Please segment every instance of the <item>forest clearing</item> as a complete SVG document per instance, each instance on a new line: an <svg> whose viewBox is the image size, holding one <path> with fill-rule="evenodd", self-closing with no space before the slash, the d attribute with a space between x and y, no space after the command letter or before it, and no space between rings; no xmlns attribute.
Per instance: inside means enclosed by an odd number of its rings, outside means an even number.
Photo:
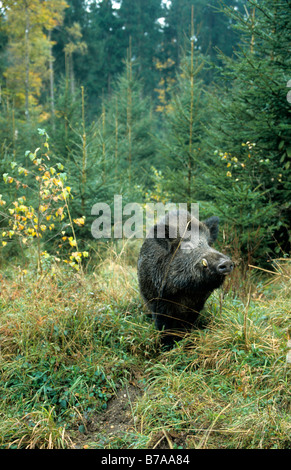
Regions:
<svg viewBox="0 0 291 470"><path fill-rule="evenodd" d="M232 0L203 2L199 0L50 0L3 0L0 4L0 366L0 449L9 449L249 449L290 449L291 445L291 282L290 248L291 66L290 52L291 8L290 0ZM224 282L214 286L198 308L201 326L179 333L169 348L164 346L162 334L150 317L156 307L144 300L138 280L138 258L148 227L143 217L139 227L137 215L150 208L159 209L182 204L189 210L195 204L204 228L207 249L219 259L219 268L226 274ZM142 278L147 284L152 265L162 263L153 251L143 269ZM178 305L186 271L185 265L177 265L180 283L173 301ZM208 257L202 253L200 240L200 270L211 271ZM194 249L188 244L188 260ZM162 241L163 248L175 243Z"/></svg>

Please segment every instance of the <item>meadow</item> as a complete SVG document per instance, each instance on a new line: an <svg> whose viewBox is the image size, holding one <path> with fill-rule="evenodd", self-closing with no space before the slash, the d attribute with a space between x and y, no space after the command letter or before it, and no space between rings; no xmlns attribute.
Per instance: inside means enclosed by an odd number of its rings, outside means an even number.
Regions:
<svg viewBox="0 0 291 470"><path fill-rule="evenodd" d="M121 246L107 244L103 254L90 258L83 270L76 272L68 265L61 265L54 260L48 260L41 274L36 272L34 254L26 258L25 265L12 260L2 266L1 279L0 367L1 371L0 400L0 448L59 449L89 448L100 449L283 449L291 448L291 408L290 363L286 361L288 333L290 326L290 262L283 258L274 261L268 270L249 268L244 274L238 266L224 286L209 298L205 310L206 328L192 331L178 342L172 350L164 351L160 344L160 334L146 315L147 309L140 297L137 281L136 262L140 243L128 242Z"/></svg>

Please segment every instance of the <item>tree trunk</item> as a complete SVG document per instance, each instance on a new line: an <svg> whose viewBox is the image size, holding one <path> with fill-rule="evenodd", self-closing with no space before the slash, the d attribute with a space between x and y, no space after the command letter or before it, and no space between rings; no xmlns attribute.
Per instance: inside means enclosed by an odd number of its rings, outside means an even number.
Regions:
<svg viewBox="0 0 291 470"><path fill-rule="evenodd" d="M51 30L49 30L48 37L50 47L49 62L49 66L50 86L50 98L51 110L51 114L52 126L54 132L55 130L55 108L54 87L54 80L53 59L52 49L51 36Z"/></svg>
<svg viewBox="0 0 291 470"><path fill-rule="evenodd" d="M30 85L29 81L30 67L29 46L29 41L30 21L29 14L27 4L25 7L26 24L25 25L25 112L26 120L28 121L30 120L29 105L29 89Z"/></svg>

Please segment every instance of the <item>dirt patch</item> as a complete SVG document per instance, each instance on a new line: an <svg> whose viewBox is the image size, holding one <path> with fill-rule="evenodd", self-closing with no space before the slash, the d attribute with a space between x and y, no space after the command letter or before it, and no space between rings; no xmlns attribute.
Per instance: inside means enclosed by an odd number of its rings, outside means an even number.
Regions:
<svg viewBox="0 0 291 470"><path fill-rule="evenodd" d="M74 447L77 448L84 448L87 444L90 448L94 442L98 447L102 447L109 443L110 440L114 440L123 439L126 434L135 431L135 419L134 412L136 401L143 393L142 389L133 385L128 385L118 391L114 397L109 401L106 411L96 414L86 425L84 434L80 435Z"/></svg>
<svg viewBox="0 0 291 470"><path fill-rule="evenodd" d="M84 432L79 434L75 442L74 448L127 448L128 443L133 444L126 437L131 433L138 433L140 430L140 424L135 414L136 401L143 395L144 390L136 385L129 384L121 389L109 401L106 411L96 414L84 427ZM161 429L163 430L153 434L147 444L147 448L152 449L163 449L184 448L189 438L193 437L186 433L176 432L171 430Z"/></svg>

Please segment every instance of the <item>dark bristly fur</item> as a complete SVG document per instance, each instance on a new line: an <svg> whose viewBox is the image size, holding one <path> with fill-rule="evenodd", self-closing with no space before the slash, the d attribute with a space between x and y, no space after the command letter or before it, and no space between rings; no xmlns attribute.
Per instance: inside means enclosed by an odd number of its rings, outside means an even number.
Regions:
<svg viewBox="0 0 291 470"><path fill-rule="evenodd" d="M160 330L165 330L162 341L166 345L170 345L182 335L176 337L173 333L187 331L198 324L199 313L213 290L221 286L225 278L233 269L233 262L227 257L214 249L210 246L217 239L219 219L215 217L211 217L203 222L191 218L190 213L184 212L185 226L179 226L176 238L171 238L170 224L174 221L169 214L161 221L152 228L151 233L152 238L146 237L141 249L138 262L138 277L141 294L151 311L156 327ZM193 223L199 224L199 242L195 245L189 235L185 238L185 230ZM158 238L157 234L160 223L165 225L165 238ZM178 210L174 215L182 214ZM182 249L182 241L186 248Z"/></svg>

